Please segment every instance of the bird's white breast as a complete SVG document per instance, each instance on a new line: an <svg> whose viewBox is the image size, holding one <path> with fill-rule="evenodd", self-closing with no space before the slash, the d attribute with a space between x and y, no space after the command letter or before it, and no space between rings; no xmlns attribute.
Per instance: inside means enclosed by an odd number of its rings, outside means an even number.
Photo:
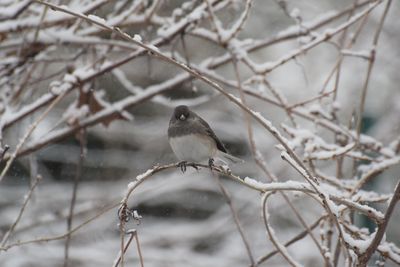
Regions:
<svg viewBox="0 0 400 267"><path fill-rule="evenodd" d="M169 138L169 142L173 151L179 160L193 162L204 162L208 161L212 157L213 157L216 151L216 146L215 141L208 137L201 137L197 134L191 134L189 135Z"/></svg>

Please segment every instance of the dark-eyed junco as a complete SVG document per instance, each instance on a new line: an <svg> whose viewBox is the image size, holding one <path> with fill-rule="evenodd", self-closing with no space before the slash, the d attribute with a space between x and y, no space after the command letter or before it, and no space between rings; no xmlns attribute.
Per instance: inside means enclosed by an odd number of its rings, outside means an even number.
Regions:
<svg viewBox="0 0 400 267"><path fill-rule="evenodd" d="M191 110L186 105L182 105L175 108L169 124L168 133L169 142L173 151L178 159L184 162L188 161L189 162L202 163L207 162L211 165L214 160L220 160L224 163L227 163L227 160L233 163L243 162L242 160L227 153L226 149L210 127L208 123Z"/></svg>

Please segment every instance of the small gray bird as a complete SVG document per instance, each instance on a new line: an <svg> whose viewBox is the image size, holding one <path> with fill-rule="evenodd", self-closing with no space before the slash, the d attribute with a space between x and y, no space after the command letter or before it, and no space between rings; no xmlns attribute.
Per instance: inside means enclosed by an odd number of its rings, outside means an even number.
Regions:
<svg viewBox="0 0 400 267"><path fill-rule="evenodd" d="M177 158L183 162L189 161L187 162L203 163L208 161L208 165L212 165L215 159L221 160L223 163L228 163L224 160L228 160L233 163L243 162L242 160L227 153L226 149L210 127L208 123L191 110L186 105L182 105L175 108L169 124L168 135L170 145ZM182 168L183 172L186 168Z"/></svg>

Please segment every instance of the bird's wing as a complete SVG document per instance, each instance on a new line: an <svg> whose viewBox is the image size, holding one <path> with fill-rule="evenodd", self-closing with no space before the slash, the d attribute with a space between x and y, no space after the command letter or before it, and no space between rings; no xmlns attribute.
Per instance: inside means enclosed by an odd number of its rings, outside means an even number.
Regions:
<svg viewBox="0 0 400 267"><path fill-rule="evenodd" d="M197 117L202 125L205 126L205 130L207 135L211 137L216 143L218 149L223 152L226 153L227 153L227 151L225 147L221 141L218 138L207 122L200 117L198 115Z"/></svg>

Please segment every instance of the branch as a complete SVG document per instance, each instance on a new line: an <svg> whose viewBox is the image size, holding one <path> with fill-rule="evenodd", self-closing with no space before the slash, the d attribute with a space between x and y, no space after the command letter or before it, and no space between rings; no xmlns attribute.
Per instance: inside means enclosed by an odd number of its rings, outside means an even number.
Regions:
<svg viewBox="0 0 400 267"><path fill-rule="evenodd" d="M56 104L62 100L65 95L66 95L67 91L64 91L55 98L54 100L38 118L31 125L25 134L22 138L17 145L15 150L12 155L11 155L7 161L6 165L2 171L0 175L0 183L4 177L11 166L14 160L17 156L20 150L28 138L36 128L39 124L48 114L56 105Z"/></svg>
<svg viewBox="0 0 400 267"><path fill-rule="evenodd" d="M382 223L378 225L378 229L371 243L365 252L360 256L359 257L359 262L357 266L358 267L365 267L367 264L373 253L375 252L379 245L384 235L392 214L397 203L400 199L400 181L396 184L396 188L394 192L394 194L390 202Z"/></svg>
<svg viewBox="0 0 400 267"><path fill-rule="evenodd" d="M18 215L14 222L10 227L3 237L1 243L0 248L5 246L10 236L15 229L20 220L21 219L27 205L30 200L34 190L42 178L39 174L34 181L29 191L24 200L24 203L23 203Z"/></svg>
<svg viewBox="0 0 400 267"><path fill-rule="evenodd" d="M285 246L280 243L275 235L275 232L270 225L268 219L269 221L269 214L267 208L267 201L268 197L273 194L271 192L265 193L262 199L262 217L269 236L269 238L276 248L291 266L296 267L301 267L302 265L296 262L290 255L287 250Z"/></svg>
<svg viewBox="0 0 400 267"><path fill-rule="evenodd" d="M59 240L66 238L66 237L75 233L85 226L96 220L98 218L114 208L118 207L119 203L114 203L105 208L97 214L80 224L73 228L69 231L63 234L57 235L56 236L44 237L23 241L18 241L18 242L3 246L0 246L0 251L6 251L11 248L15 247L19 247L25 245L35 243L40 243Z"/></svg>

